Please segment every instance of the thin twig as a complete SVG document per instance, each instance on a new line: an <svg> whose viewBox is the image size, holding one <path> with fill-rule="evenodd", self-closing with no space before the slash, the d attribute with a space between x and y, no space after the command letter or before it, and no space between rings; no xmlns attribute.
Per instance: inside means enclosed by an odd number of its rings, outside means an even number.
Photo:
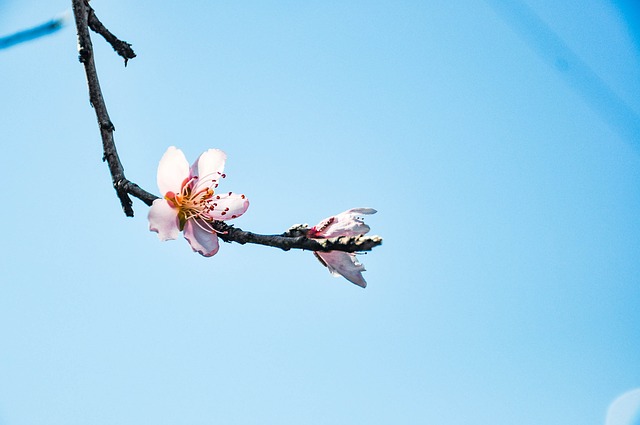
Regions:
<svg viewBox="0 0 640 425"><path fill-rule="evenodd" d="M159 199L159 197L141 188L136 184L126 179L121 180L119 185L121 189L125 191L131 195L143 201L146 205L151 206L154 200Z"/></svg>
<svg viewBox="0 0 640 425"><path fill-rule="evenodd" d="M103 36L108 43L113 47L114 51L123 58L125 67L127 66L128 60L136 57L136 55L132 48L130 43L124 41L119 39L106 28L97 17L93 8L87 4L86 6L88 15L88 24L90 29Z"/></svg>
<svg viewBox="0 0 640 425"><path fill-rule="evenodd" d="M108 164L113 184L126 216L133 216L132 201L129 196L126 188L128 181L124 175L124 170L116 149L113 134L115 128L109 117L105 102L101 91L93 56L93 51L88 24L89 7L84 0L72 0L73 8L78 35L79 60L84 65L89 91L90 102L95 111L101 134L104 154L103 158Z"/></svg>

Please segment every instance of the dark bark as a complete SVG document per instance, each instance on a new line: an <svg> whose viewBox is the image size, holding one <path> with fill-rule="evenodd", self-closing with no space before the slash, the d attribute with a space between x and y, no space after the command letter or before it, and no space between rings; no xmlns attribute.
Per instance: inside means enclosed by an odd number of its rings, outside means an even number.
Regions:
<svg viewBox="0 0 640 425"><path fill-rule="evenodd" d="M87 4L86 5L88 16L88 24L90 29L103 36L108 43L113 47L114 51L124 59L125 68L129 60L137 57L131 46L131 44L119 39L107 29L97 17L94 10Z"/></svg>

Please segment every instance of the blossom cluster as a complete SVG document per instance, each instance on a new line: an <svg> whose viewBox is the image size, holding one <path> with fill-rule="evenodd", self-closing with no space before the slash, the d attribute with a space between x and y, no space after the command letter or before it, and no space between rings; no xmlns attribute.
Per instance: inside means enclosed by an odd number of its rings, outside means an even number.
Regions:
<svg viewBox="0 0 640 425"><path fill-rule="evenodd" d="M161 159L157 173L157 184L163 197L154 201L149 211L148 217L150 230L157 233L162 241L177 239L181 231L194 251L206 257L214 256L219 251L219 242L214 222L234 219L244 214L250 205L246 195L217 191L219 182L225 178L224 169L227 156L222 150L210 149L200 155L191 166L181 150L170 146ZM325 239L343 236L357 236L366 234L370 229L361 216L377 213L373 208L355 208L325 219L308 230L307 237L314 239ZM325 252L313 252L320 262L327 267L332 275L341 276L361 287L366 287L366 282L361 274L366 269L357 259L356 254L336 250Z"/></svg>

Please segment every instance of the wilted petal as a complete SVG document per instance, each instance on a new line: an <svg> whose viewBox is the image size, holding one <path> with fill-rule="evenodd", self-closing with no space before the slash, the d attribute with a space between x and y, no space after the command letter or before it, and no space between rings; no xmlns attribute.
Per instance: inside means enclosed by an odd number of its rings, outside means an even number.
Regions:
<svg viewBox="0 0 640 425"><path fill-rule="evenodd" d="M169 192L180 193L183 181L189 177L189 164L181 150L171 146L167 150L161 159L158 167L157 176L157 181L158 187L162 196Z"/></svg>
<svg viewBox="0 0 640 425"><path fill-rule="evenodd" d="M213 182L219 181L224 170L225 163L227 158L225 153L218 149L210 149L201 154L199 158L193 164L190 169L191 176L198 176L200 180L197 185L203 187L206 186L211 186Z"/></svg>
<svg viewBox="0 0 640 425"><path fill-rule="evenodd" d="M214 256L218 251L219 247L218 240L216 233L208 230L206 224L201 221L197 224L195 219L188 219L184 227L184 236L191 246L193 250L206 257Z"/></svg>
<svg viewBox="0 0 640 425"><path fill-rule="evenodd" d="M180 233L178 217L178 210L174 208L164 199L155 199L148 213L149 227L150 230L158 233L158 237L163 241L176 239Z"/></svg>
<svg viewBox="0 0 640 425"><path fill-rule="evenodd" d="M339 251L330 251L328 252L314 252L324 265L328 268L332 275L337 276L341 276L353 283L363 288L365 288L367 284L363 277L361 272L365 270L364 266L360 263L358 261L355 254Z"/></svg>
<svg viewBox="0 0 640 425"><path fill-rule="evenodd" d="M356 236L365 234L369 232L370 226L366 225L360 216L374 214L378 211L372 208L354 208L329 218L325 219L309 230L309 237L316 238L329 238L341 236Z"/></svg>
<svg viewBox="0 0 640 425"><path fill-rule="evenodd" d="M225 194L219 195L218 194L214 195L212 201L215 208L208 214L215 220L228 220L239 217L246 212L249 206L249 202L245 195L237 194L230 192Z"/></svg>

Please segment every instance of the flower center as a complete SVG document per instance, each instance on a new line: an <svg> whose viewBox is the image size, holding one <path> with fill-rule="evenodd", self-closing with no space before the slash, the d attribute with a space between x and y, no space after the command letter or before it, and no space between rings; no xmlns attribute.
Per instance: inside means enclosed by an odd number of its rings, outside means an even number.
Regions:
<svg viewBox="0 0 640 425"><path fill-rule="evenodd" d="M186 179L182 184L180 193L169 192L165 195L165 199L175 208L179 210L178 214L180 229L182 231L187 220L193 219L196 224L205 230L212 233L216 231L210 226L213 220L209 213L213 210L215 206L212 201L214 191L211 186L217 186L216 180L208 179L200 179L196 175Z"/></svg>

